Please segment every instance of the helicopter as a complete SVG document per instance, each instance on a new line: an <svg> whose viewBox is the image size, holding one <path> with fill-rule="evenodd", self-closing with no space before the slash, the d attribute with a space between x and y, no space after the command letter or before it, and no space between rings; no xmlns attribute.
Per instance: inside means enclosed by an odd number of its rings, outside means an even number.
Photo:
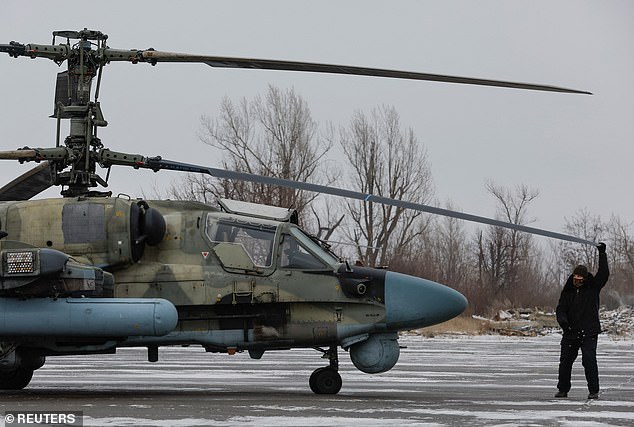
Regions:
<svg viewBox="0 0 634 427"><path fill-rule="evenodd" d="M158 362L160 346L197 345L212 353L247 352L252 359L259 359L268 351L313 347L329 363L310 374L309 387L316 394L337 394L342 386L338 349L347 351L355 368L372 375L394 368L400 355L398 332L441 323L461 314L469 304L462 294L440 283L379 268L352 265L334 254L328 245L300 228L296 210L220 198L216 207L193 201L145 200L94 189L106 186L112 166L200 173L223 179L250 181L390 205L586 244L596 243L572 236L445 209L338 188L245 173L110 150L98 138L98 129L107 125L98 99L104 66L114 62L158 64L163 62L200 63L216 67L324 73L455 83L590 95L590 92L552 86L361 67L262 59L207 56L149 50L114 50L107 45L108 36L99 31L85 29L78 31L54 31L52 44L0 44L0 51L14 57L43 58L68 67L57 75L53 118L57 120L56 147L25 147L0 152L0 158L39 164L0 189L0 390L19 390L28 386L34 374L50 357L70 355L108 355L123 347L146 347L148 362ZM61 186L61 198L30 200L51 186ZM61 120L70 120L69 135L61 141ZM97 166L107 170L106 179L97 173Z"/></svg>

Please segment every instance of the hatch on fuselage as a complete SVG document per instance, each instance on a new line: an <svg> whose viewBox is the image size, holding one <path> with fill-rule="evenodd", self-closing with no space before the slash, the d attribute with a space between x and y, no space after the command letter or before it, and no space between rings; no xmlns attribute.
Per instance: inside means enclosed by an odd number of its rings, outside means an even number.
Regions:
<svg viewBox="0 0 634 427"><path fill-rule="evenodd" d="M298 214L296 210L292 208L285 208L228 199L221 198L217 201L221 207L225 212L233 214L255 218L266 219L282 222L290 222L294 224L298 224Z"/></svg>

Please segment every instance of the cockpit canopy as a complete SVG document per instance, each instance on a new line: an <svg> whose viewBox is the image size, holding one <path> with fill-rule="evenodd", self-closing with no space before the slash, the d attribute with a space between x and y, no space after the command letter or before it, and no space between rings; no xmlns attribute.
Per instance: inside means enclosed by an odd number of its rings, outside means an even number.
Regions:
<svg viewBox="0 0 634 427"><path fill-rule="evenodd" d="M230 269L247 270L251 269L235 267L239 265L251 264L256 271L282 269L317 270L335 270L340 261L296 225L289 222L279 222L270 220L246 218L239 215L209 213L206 220L205 233L208 240L218 255L218 246L227 248L227 244L237 246L227 250L223 250L226 259L235 259L230 262L225 262L220 255L222 264ZM238 262L236 258L243 258L243 262ZM244 256L248 257L248 262Z"/></svg>

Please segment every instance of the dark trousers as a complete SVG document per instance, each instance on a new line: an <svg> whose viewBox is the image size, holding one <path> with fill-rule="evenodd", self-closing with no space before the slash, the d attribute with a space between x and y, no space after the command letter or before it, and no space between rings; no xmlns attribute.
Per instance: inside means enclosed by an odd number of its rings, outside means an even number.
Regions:
<svg viewBox="0 0 634 427"><path fill-rule="evenodd" d="M566 337L562 338L561 345L561 353L560 358L558 383L557 388L561 391L568 392L571 387L571 373L573 364L577 357L580 348L582 352L582 364L584 368L589 392L594 393L599 393L599 381L597 361L596 357L597 341L597 335L571 338Z"/></svg>

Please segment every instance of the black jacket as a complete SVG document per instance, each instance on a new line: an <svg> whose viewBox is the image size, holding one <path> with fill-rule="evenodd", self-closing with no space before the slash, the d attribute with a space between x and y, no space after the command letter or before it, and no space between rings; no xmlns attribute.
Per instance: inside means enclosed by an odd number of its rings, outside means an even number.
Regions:
<svg viewBox="0 0 634 427"><path fill-rule="evenodd" d="M599 268L595 276L589 274L583 285L579 288L574 288L572 275L570 275L562 291L556 311L557 320L564 332L564 337L574 337L592 335L596 335L601 333L601 326L599 320L599 295L601 290L608 281L609 271L606 252L599 253Z"/></svg>

